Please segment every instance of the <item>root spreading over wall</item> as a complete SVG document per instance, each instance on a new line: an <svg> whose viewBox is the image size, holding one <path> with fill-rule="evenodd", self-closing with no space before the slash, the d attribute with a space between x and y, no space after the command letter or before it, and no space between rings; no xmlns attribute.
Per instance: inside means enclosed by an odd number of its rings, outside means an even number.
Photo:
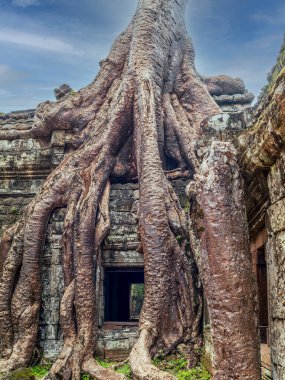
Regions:
<svg viewBox="0 0 285 380"><path fill-rule="evenodd" d="M202 159L197 157L197 145L201 136L200 124L203 119L220 112L201 77L195 70L193 45L185 27L184 14L187 0L139 0L138 8L129 26L116 40L107 59L101 62L101 70L94 81L74 95L62 99L55 103L43 103L38 107L33 127L29 130L0 130L0 139L11 139L47 136L55 129L69 130L69 152L62 163L50 175L33 201L29 204L20 220L4 234L1 244L0 327L1 350L0 371L5 373L28 364L33 352L37 337L41 296L41 258L48 220L53 210L58 207L67 207L63 234L64 294L61 301L60 317L64 338L64 346L46 379L68 378L79 380L82 370L97 379L124 379L123 375L101 367L92 357L97 341L98 301L96 297L96 273L100 260L100 245L108 232L109 222L108 208L110 181L113 177L138 180L139 186L139 226L145 265L145 297L140 319L140 336L129 357L134 379L173 379L172 375L164 373L153 365L151 359L160 350L166 351L177 342L184 342L192 352L200 345L202 298L197 273L198 267L208 301L213 328L216 363L215 380L242 379L259 380L259 364L254 292L247 247L247 234L240 179L233 147L230 143L216 142L209 146ZM165 173L165 157L173 159L181 169L189 170L193 180L189 190L190 213L185 213ZM182 243L177 241L177 236L181 237Z"/></svg>

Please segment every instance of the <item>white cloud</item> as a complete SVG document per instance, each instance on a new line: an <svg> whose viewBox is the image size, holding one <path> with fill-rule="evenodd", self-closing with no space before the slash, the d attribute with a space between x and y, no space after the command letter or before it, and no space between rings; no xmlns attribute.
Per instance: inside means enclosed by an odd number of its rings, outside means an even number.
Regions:
<svg viewBox="0 0 285 380"><path fill-rule="evenodd" d="M24 8L35 5L38 5L38 0L13 0L12 3L15 7L16 6Z"/></svg>
<svg viewBox="0 0 285 380"><path fill-rule="evenodd" d="M12 85L13 87L16 83L20 83L26 75L23 71L19 71L9 66L4 64L0 64L0 87L2 91L6 89L5 88L10 90Z"/></svg>
<svg viewBox="0 0 285 380"><path fill-rule="evenodd" d="M10 70L10 68L6 65L0 65L0 77L4 77Z"/></svg>
<svg viewBox="0 0 285 380"><path fill-rule="evenodd" d="M275 9L275 13L271 12L266 13L262 12L256 12L256 13L252 15L252 19L257 22L264 23L262 24L277 25L285 25L285 6L284 4Z"/></svg>
<svg viewBox="0 0 285 380"><path fill-rule="evenodd" d="M0 89L0 98L11 98L15 96L13 93L8 90L2 89Z"/></svg>
<svg viewBox="0 0 285 380"><path fill-rule="evenodd" d="M19 31L12 29L4 28L0 28L0 42L12 43L15 44L30 48L34 48L43 50L56 52L66 54L81 55L82 53L77 49L69 43L62 40L58 38L52 37L36 34Z"/></svg>

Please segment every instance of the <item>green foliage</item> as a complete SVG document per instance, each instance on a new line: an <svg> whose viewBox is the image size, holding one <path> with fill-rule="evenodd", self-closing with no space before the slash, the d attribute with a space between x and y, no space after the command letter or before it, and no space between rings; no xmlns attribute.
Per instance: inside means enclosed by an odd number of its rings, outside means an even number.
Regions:
<svg viewBox="0 0 285 380"><path fill-rule="evenodd" d="M201 365L191 370L187 368L187 361L184 357L180 356L171 356L163 359L155 358L152 363L162 370L168 372L172 374L179 380L210 380L211 377L207 370ZM37 365L29 369L31 372L37 379L41 379L47 374L51 367L50 363L42 365ZM132 378L130 365L126 363L116 369L115 372L125 375L127 379L131 380ZM106 360L96 359L97 363L106 369L112 366L117 363ZM83 373L80 380L92 380L92 378L88 375Z"/></svg>
<svg viewBox="0 0 285 380"><path fill-rule="evenodd" d="M103 360L103 359L96 358L97 363L101 366L105 368L108 368L117 363L113 362L112 362L106 359Z"/></svg>
<svg viewBox="0 0 285 380"><path fill-rule="evenodd" d="M31 370L34 376L41 378L46 375L49 371L51 367L51 364L47 364L43 365L37 365L31 368Z"/></svg>
<svg viewBox="0 0 285 380"><path fill-rule="evenodd" d="M15 370L6 375L5 374L2 378L0 374L0 378L2 379L9 380L32 380L30 379L35 377L34 376L31 370L27 368L21 368L16 370Z"/></svg>
<svg viewBox="0 0 285 380"><path fill-rule="evenodd" d="M153 360L153 364L154 364L159 368L172 374L179 380L209 380L211 377L208 371L201 365L197 366L197 367L192 369L188 369L187 364L187 360L183 357L178 356L166 358L162 360L158 359Z"/></svg>
<svg viewBox="0 0 285 380"><path fill-rule="evenodd" d="M130 300L130 316L131 320L138 320L140 315L141 309L143 304L144 296L144 284L138 283L133 283L132 285L131 283Z"/></svg>
<svg viewBox="0 0 285 380"><path fill-rule="evenodd" d="M177 372L176 376L178 380L208 380L210 379L210 375L206 369L202 367L197 367L190 370L182 370Z"/></svg>
<svg viewBox="0 0 285 380"><path fill-rule="evenodd" d="M84 374L81 376L81 380L91 380L90 376L86 374Z"/></svg>
<svg viewBox="0 0 285 380"><path fill-rule="evenodd" d="M190 210L190 203L187 199L185 205L183 208L186 214L188 214Z"/></svg>
<svg viewBox="0 0 285 380"><path fill-rule="evenodd" d="M176 236L176 239L180 246L182 244L183 238L181 235L177 235L179 236Z"/></svg>
<svg viewBox="0 0 285 380"><path fill-rule="evenodd" d="M124 364L116 370L116 372L120 373L126 376L128 380L129 379L132 379L131 373L131 369L129 365L130 364Z"/></svg>
<svg viewBox="0 0 285 380"><path fill-rule="evenodd" d="M10 210L10 213L14 215L17 215L19 213L19 209L15 206L12 206Z"/></svg>
<svg viewBox="0 0 285 380"><path fill-rule="evenodd" d="M78 92L72 89L69 93L71 96L75 96L77 93Z"/></svg>

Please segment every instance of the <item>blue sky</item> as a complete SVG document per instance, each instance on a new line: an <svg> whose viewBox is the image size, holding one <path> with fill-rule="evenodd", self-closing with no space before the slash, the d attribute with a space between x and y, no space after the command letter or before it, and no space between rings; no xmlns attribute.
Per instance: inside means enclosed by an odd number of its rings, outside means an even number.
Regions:
<svg viewBox="0 0 285 380"><path fill-rule="evenodd" d="M137 0L0 0L0 111L5 112L18 109L33 108L40 102L49 99L54 99L53 89L63 83L67 83L76 90L88 84L95 76L98 71L98 62L106 56L114 39L126 26L135 11ZM285 27L285 0L190 0L186 15L188 30L193 39L196 51L196 66L203 75L227 74L244 79L248 89L257 95L266 81L266 76L274 63L281 44Z"/></svg>

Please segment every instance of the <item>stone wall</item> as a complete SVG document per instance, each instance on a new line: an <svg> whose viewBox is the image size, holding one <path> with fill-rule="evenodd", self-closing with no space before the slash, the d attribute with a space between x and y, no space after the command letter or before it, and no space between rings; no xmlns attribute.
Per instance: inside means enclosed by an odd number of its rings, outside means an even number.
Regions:
<svg viewBox="0 0 285 380"><path fill-rule="evenodd" d="M20 139L12 141L4 140L0 140L0 236L5 227L12 224L21 213L23 209L35 195L43 182L49 174L59 163L63 159L64 153L64 132L60 131L54 131L50 138L44 139ZM5 115L0 117L0 128L8 128L14 125L20 126L24 129L30 128L33 120L33 112L30 111L11 115Z"/></svg>
<svg viewBox="0 0 285 380"><path fill-rule="evenodd" d="M43 282L42 305L40 317L40 321L39 344L43 351L45 357L52 358L56 356L62 345L62 335L60 329L59 313L60 301L63 291L62 247L61 242L65 209L56 209L51 217L48 225L46 242L43 254L43 265L42 274ZM102 268L109 267L143 267L143 256L137 251L139 244L139 239L136 215L137 215L138 188L137 184L113 184L110 196L110 209L111 225L110 232L103 244L102 249ZM103 292L104 270L98 274L100 286L99 287L99 324L101 328L99 334L99 342L97 354L102 357L106 357L119 360L125 358L128 354L137 337L137 326L127 327L122 326L113 330L103 328L104 316L104 296Z"/></svg>
<svg viewBox="0 0 285 380"><path fill-rule="evenodd" d="M111 224L110 231L102 246L102 262L103 270L99 274L99 327L99 341L97 355L101 357L107 357L114 360L122 360L127 357L138 335L137 326L104 325L104 296L103 292L104 268L117 267L127 268L144 266L143 255L138 252L140 242L137 221L138 195L138 184L122 184L116 183L111 186L110 201L110 210ZM43 265L42 274L43 282L42 305L40 316L39 344L45 356L51 358L56 356L62 344L62 335L60 330L59 313L60 302L63 292L63 279L61 238L63 230L63 224L65 209L56 209L51 217L48 225L46 242L43 255ZM187 181L180 179L172 181L183 206L186 204L185 188Z"/></svg>
<svg viewBox="0 0 285 380"><path fill-rule="evenodd" d="M143 257L139 250L140 245L137 221L138 199L139 195L138 184L134 183L125 184L113 183L111 188L110 201L110 210L111 224L110 231L102 246L102 270L98 273L99 293L99 341L97 355L118 360L125 359L138 336L138 330L136 325L104 325L104 268L114 267L119 268L143 267ZM48 175L60 162L63 158L65 153L65 133L61 131L54 131L51 137L46 139L22 139L11 141L0 140L0 234L20 216L26 206L33 198ZM45 357L54 358L58 353L63 343L59 317L59 310L63 289L62 247L61 243L65 208L54 210L48 223L46 239L42 259L42 304L40 314L40 325L38 339L38 343ZM24 129L30 127L32 123L33 112L29 111L0 117L0 127L9 128L14 124ZM184 189L187 182L182 179L172 181L183 205L187 204Z"/></svg>
<svg viewBox="0 0 285 380"><path fill-rule="evenodd" d="M60 301L62 297L64 288L62 258L62 249L61 240L63 229L63 222L66 209L56 209L51 217L48 225L45 245L42 260L42 303L40 313L40 322L38 340L41 348L45 357L52 358L56 356L62 346L62 334L61 334L59 317Z"/></svg>
<svg viewBox="0 0 285 380"><path fill-rule="evenodd" d="M267 248L269 267L270 324L271 345L273 370L273 378L277 380L281 379L285 379L285 292L285 168L285 152L283 152L275 164L271 168L268 178L268 184L270 192L270 199L271 203L268 209L268 228L269 236Z"/></svg>
<svg viewBox="0 0 285 380"><path fill-rule="evenodd" d="M0 196L1 200L0 213L0 234L7 225L12 224L35 195L48 174L57 166L64 156L65 152L65 131L55 131L50 138L38 140L33 139L9 141L0 141ZM42 305L40 316L39 344L45 356L52 358L57 354L62 344L62 337L59 321L59 307L63 289L62 256L61 239L65 209L57 209L50 218L43 256L43 265L42 274L43 282ZM139 237L137 223L138 193L138 185L134 183L126 184L112 183L110 202L111 225L110 232L102 245L102 262L103 268L114 267L143 267L143 258L139 251ZM97 355L118 360L125 359L139 334L136 326L104 326L104 296L103 291L104 269L98 275L100 312L99 325L100 325L98 350ZM224 113L208 120L203 127L208 129L207 140L217 136L225 139L234 138L248 125L251 112ZM255 193L248 186L248 204L254 207L249 215L255 216L261 205L264 205L262 194L262 187L256 179ZM32 114L15 114L0 121L0 125L9 127L17 122L24 127L31 124ZM179 196L182 206L185 206L185 179L178 179L173 181L174 187ZM283 194L275 195L273 202L283 199ZM212 360L211 344L209 339L209 359ZM279 174L273 174L276 182ZM250 181L252 188L254 182Z"/></svg>

